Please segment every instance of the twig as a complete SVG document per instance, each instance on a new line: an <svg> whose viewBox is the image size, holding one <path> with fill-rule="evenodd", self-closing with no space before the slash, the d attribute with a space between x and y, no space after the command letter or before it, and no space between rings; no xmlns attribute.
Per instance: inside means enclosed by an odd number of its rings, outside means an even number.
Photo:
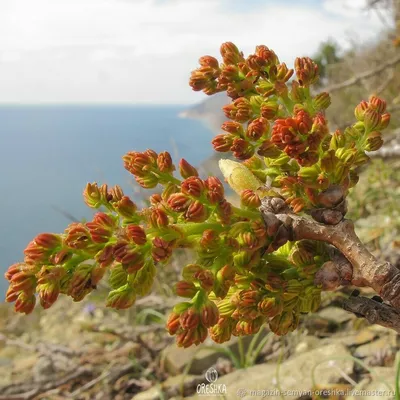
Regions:
<svg viewBox="0 0 400 400"><path fill-rule="evenodd" d="M73 392L68 396L74 398L75 398L82 393L96 385L96 384L104 379L108 376L109 376L111 372L110 371L106 371L104 372L96 378L90 381Z"/></svg>
<svg viewBox="0 0 400 400"><path fill-rule="evenodd" d="M92 375L92 370L87 367L81 367L70 373L65 375L57 380L52 379L51 381L45 382L41 384L38 384L35 388L23 393L12 395L11 394L3 396L0 396L0 400L28 400L32 399L39 394L50 390L65 384L73 380L85 375Z"/></svg>
<svg viewBox="0 0 400 400"><path fill-rule="evenodd" d="M34 346L17 339L11 339L4 335L0 333L0 341L4 341L7 346L12 346L19 347L26 350L49 356L51 356L55 353L60 353L69 357L73 356L77 356L83 353L82 352L75 350L69 348L61 345L55 344L45 343L40 343Z"/></svg>
<svg viewBox="0 0 400 400"><path fill-rule="evenodd" d="M384 303L380 303L371 299L364 297L353 297L353 296L343 302L343 307L344 309L368 320L372 324L377 324L394 330L400 334L400 312L392 307Z"/></svg>
<svg viewBox="0 0 400 400"><path fill-rule="evenodd" d="M397 56L390 60L380 65L376 68L366 71L340 83L331 85L325 89L327 92L331 92L337 91L344 88L352 86L359 83L364 79L368 78L374 75L378 74L388 68L394 66L400 62L400 55Z"/></svg>

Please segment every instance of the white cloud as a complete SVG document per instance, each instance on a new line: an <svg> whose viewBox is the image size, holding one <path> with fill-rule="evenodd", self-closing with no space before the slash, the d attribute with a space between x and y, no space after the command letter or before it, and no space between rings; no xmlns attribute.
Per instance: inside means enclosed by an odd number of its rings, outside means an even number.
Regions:
<svg viewBox="0 0 400 400"><path fill-rule="evenodd" d="M229 9L229 2L220 0L84 0L0 0L0 102L132 102L177 103L198 101L201 95L192 93L187 83L190 71L197 66L197 59L204 54L217 54L220 43L233 40L247 53L253 50L255 45L263 43L274 49L282 60L291 63L296 55L310 55L322 40L331 37L344 46L348 45L350 36L362 37L364 41L375 38L382 26L378 16L372 13L360 15L361 0L327 0L307 6L296 1L257 1L257 7L251 8L252 1L247 0L248 10L242 14Z"/></svg>

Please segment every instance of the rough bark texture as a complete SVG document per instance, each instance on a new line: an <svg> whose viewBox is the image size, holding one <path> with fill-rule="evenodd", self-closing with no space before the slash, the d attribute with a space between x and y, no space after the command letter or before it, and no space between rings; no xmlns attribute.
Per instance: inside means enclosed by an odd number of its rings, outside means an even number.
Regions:
<svg viewBox="0 0 400 400"><path fill-rule="evenodd" d="M318 223L310 218L297 215L292 212L288 206L287 207L281 198L264 198L260 209L263 214L274 213L279 220L283 222L290 234L290 240L296 241L304 239L308 239L322 241L333 246L341 252L351 264L353 268L353 275L350 283L356 286L368 286L372 288L381 296L383 300L388 302L398 309L400 309L400 271L394 266L387 262L381 262L376 259L361 242L354 230L354 224L349 220L344 219L336 225L329 225Z"/></svg>
<svg viewBox="0 0 400 400"><path fill-rule="evenodd" d="M394 330L400 334L400 312L387 304L381 303L365 297L351 297L342 304L344 309L368 320L372 324L377 324Z"/></svg>

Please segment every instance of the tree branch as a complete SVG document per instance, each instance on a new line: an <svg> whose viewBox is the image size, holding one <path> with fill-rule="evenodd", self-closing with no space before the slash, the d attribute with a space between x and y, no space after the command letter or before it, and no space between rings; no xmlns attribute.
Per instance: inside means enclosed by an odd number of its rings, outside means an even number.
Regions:
<svg viewBox="0 0 400 400"><path fill-rule="evenodd" d="M328 92L332 92L348 87L355 85L361 82L361 81L381 72L390 67L394 66L400 62L400 55L399 55L386 62L381 64L377 67L359 74L351 78L337 84L334 84L324 89Z"/></svg>
<svg viewBox="0 0 400 400"><path fill-rule="evenodd" d="M352 221L344 219L336 225L329 225L320 223L308 218L294 214L281 198L275 198L267 197L262 200L262 205L260 210L266 220L268 213L273 213L283 224L289 232L290 240L295 241L306 239L321 241L332 245L342 253L351 264L353 268L351 282L354 286L368 286L374 289L383 299L391 304L396 308L400 309L400 271L394 266L387 262L379 262L368 250L355 233Z"/></svg>
<svg viewBox="0 0 400 400"><path fill-rule="evenodd" d="M343 306L344 309L368 320L372 324L380 325L394 330L400 334L400 312L387 304L381 303L368 298L351 296L350 298L344 301Z"/></svg>

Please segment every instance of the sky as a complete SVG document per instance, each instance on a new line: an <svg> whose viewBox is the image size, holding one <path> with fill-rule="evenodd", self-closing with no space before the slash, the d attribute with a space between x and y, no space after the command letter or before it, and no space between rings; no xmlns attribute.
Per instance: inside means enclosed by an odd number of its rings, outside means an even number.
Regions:
<svg viewBox="0 0 400 400"><path fill-rule="evenodd" d="M187 83L191 70L196 69L198 57L206 54L218 55L220 43L232 40L246 55L252 52L257 44L265 44L277 53L281 61L291 65L296 56L312 56L322 41L331 38L344 48L373 40L387 27L377 13L365 10L365 0L133 0L0 0L0 103L62 104L67 103L136 104L191 104L203 99L202 94L193 92Z"/></svg>

